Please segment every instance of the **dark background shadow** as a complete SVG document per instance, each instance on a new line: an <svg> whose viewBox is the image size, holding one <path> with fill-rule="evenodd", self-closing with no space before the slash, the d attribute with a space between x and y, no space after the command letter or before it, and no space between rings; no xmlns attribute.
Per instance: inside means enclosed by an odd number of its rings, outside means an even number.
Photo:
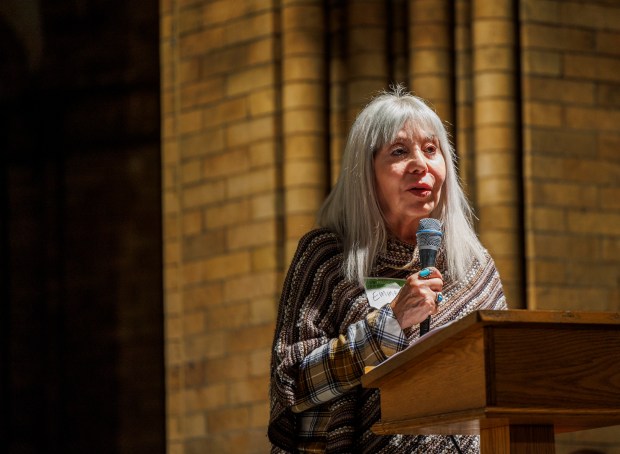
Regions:
<svg viewBox="0 0 620 454"><path fill-rule="evenodd" d="M0 436L3 453L78 453L165 452L165 435L161 223L158 1L34 1L10 0L0 10L0 274L1 278L0 381L2 420Z"/></svg>

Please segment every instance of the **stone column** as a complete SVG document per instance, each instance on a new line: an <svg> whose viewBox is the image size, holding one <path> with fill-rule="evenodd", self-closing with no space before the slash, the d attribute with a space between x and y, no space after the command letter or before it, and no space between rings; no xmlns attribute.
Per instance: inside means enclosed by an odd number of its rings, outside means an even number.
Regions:
<svg viewBox="0 0 620 454"><path fill-rule="evenodd" d="M314 225L316 213L327 193L328 182L327 161L327 142L326 43L325 13L323 3L310 0L284 0L282 4L282 94L283 164L285 263L289 263L297 244L298 238Z"/></svg>
<svg viewBox="0 0 620 454"><path fill-rule="evenodd" d="M502 277L509 305L514 308L524 306L523 291L522 198L522 157L519 138L520 118L519 118L517 32L516 8L513 0L499 0L495 1L473 0L472 7L473 90L474 132L477 190L476 199L480 221L479 231L482 242L490 251L496 262Z"/></svg>

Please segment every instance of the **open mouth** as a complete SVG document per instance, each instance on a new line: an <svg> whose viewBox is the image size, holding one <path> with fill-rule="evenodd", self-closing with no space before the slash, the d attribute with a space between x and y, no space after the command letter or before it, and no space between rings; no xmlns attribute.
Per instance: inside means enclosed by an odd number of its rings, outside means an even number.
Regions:
<svg viewBox="0 0 620 454"><path fill-rule="evenodd" d="M431 188L429 185L423 184L419 184L408 189L408 193L409 192L419 197L426 197L430 195L431 193Z"/></svg>

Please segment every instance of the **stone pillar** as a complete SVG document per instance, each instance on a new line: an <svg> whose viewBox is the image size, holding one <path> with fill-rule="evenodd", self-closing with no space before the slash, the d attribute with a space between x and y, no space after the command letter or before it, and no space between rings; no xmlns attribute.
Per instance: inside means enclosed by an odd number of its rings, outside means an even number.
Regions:
<svg viewBox="0 0 620 454"><path fill-rule="evenodd" d="M517 74L518 68L516 34L517 21L514 0L502 0L492 1L474 0L472 4L473 68L473 98L475 159L477 187L476 202L480 220L479 231L482 242L490 251L496 262L502 277L509 305L514 308L523 307L523 301L522 191L522 159L519 137L520 124Z"/></svg>
<svg viewBox="0 0 620 454"><path fill-rule="evenodd" d="M409 35L410 47L409 70L409 88L417 95L430 102L442 120L454 125L453 105L454 101L453 78L453 54L452 1L446 0L409 0Z"/></svg>
<svg viewBox="0 0 620 454"><path fill-rule="evenodd" d="M310 0L285 0L282 4L281 18L282 42L282 109L283 141L283 172L285 247L285 263L289 262L294 252L299 238L314 225L316 213L326 196L328 184L327 159L327 97L326 86L327 74L325 13L323 3Z"/></svg>

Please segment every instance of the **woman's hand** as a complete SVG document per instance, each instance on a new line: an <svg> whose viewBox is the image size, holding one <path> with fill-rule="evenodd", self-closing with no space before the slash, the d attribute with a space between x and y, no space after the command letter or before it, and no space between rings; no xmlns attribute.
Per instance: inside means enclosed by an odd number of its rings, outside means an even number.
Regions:
<svg viewBox="0 0 620 454"><path fill-rule="evenodd" d="M441 272L433 267L429 267L421 270L420 272L410 275L401 289L395 298L390 304L394 314L401 328L404 329L420 323L426 319L429 315L433 315L437 313L437 294L442 291L443 283Z"/></svg>

